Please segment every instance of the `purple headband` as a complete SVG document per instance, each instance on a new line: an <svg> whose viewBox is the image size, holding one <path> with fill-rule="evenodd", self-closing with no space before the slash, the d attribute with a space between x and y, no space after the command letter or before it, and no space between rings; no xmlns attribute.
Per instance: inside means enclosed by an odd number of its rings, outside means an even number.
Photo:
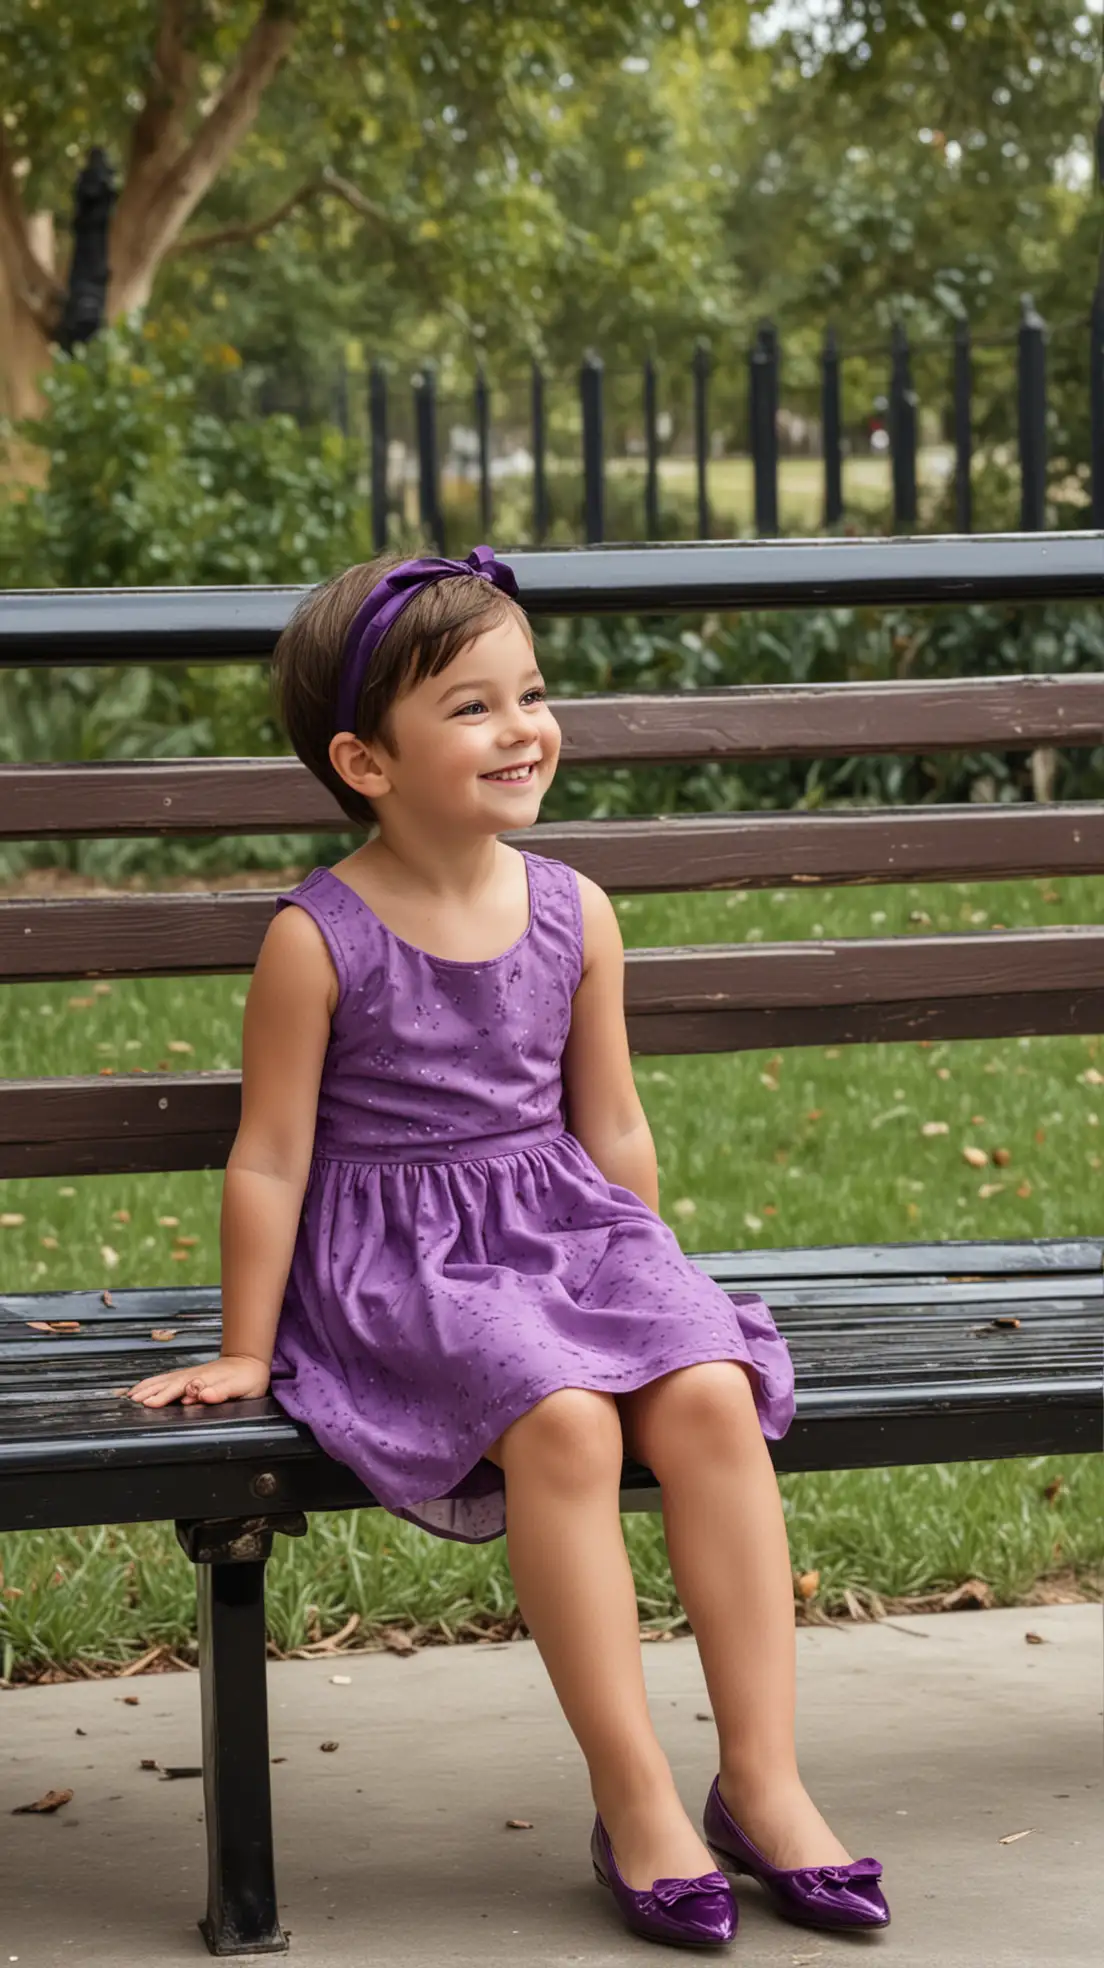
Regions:
<svg viewBox="0 0 1104 1968"><path fill-rule="evenodd" d="M356 710L370 658L386 632L418 592L435 581L455 575L472 575L483 578L513 598L519 590L512 568L496 559L492 547L480 544L464 561L430 557L407 560L388 572L373 586L355 615L346 640L338 688L336 732L355 731Z"/></svg>

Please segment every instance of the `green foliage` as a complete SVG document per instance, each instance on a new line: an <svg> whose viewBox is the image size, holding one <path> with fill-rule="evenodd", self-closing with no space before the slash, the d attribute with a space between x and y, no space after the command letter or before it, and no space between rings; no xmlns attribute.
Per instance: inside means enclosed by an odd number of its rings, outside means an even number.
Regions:
<svg viewBox="0 0 1104 1968"><path fill-rule="evenodd" d="M19 432L45 464L42 485L0 503L0 585L60 587L315 581L356 558L360 528L356 489L360 461L356 446L331 428L303 432L287 417L235 422L200 407L212 373L232 374L240 358L226 342L196 348L183 331L151 326L116 329L57 362L46 384L48 413Z"/></svg>

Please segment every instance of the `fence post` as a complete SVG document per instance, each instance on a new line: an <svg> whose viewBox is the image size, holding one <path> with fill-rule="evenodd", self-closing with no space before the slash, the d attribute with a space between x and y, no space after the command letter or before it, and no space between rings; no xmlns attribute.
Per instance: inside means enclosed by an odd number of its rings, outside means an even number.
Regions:
<svg viewBox="0 0 1104 1968"><path fill-rule="evenodd" d="M349 380L346 354L342 349L334 379L333 396L334 421L344 437L348 437L350 428L349 417L349 395L348 384Z"/></svg>
<svg viewBox="0 0 1104 1968"><path fill-rule="evenodd" d="M445 538L440 496L436 408L436 375L432 363L426 363L414 380L415 411L419 461L419 517L423 531L441 556L445 554Z"/></svg>
<svg viewBox="0 0 1104 1968"><path fill-rule="evenodd" d="M1093 297L1090 318L1090 386L1092 525L1097 528L1104 528L1104 274L1101 275Z"/></svg>
<svg viewBox="0 0 1104 1968"><path fill-rule="evenodd" d="M542 544L547 534L549 517L546 470L546 443L544 381L543 371L538 361L533 359L531 367L531 436L533 460L533 484L532 489L534 542L538 545Z"/></svg>
<svg viewBox="0 0 1104 1968"><path fill-rule="evenodd" d="M603 364L600 357L588 352L582 364L580 374L584 486L584 535L588 544L601 542L604 537L603 428L602 388Z"/></svg>
<svg viewBox="0 0 1104 1968"><path fill-rule="evenodd" d="M841 519L843 513L841 419L839 355L833 326L829 325L825 333L822 351L822 414L824 469L824 526L836 525Z"/></svg>
<svg viewBox="0 0 1104 1968"><path fill-rule="evenodd" d="M370 480L373 548L379 554L387 545L388 494L387 471L388 440L387 435L387 385L385 372L378 361L373 361L369 374Z"/></svg>
<svg viewBox="0 0 1104 1968"><path fill-rule="evenodd" d="M971 332L968 318L963 314L956 322L954 344L954 413L956 524L959 535L972 532L972 381Z"/></svg>
<svg viewBox="0 0 1104 1968"><path fill-rule="evenodd" d="M697 537L704 540L712 536L708 497L707 468L709 443L708 420L708 383L711 365L709 348L704 340L697 340L692 359L697 497Z"/></svg>
<svg viewBox="0 0 1104 1968"><path fill-rule="evenodd" d="M892 329L891 352L891 376L889 400L889 425L893 485L894 531L915 525L917 516L916 453L917 423L917 397L912 383L909 345L906 331L900 322L895 322Z"/></svg>
<svg viewBox="0 0 1104 1968"><path fill-rule="evenodd" d="M772 323L765 321L760 324L749 358L750 380L750 431L754 470L756 531L760 536L778 534L778 468L777 425L779 356L777 334Z"/></svg>
<svg viewBox="0 0 1104 1968"><path fill-rule="evenodd" d="M102 326L109 275L109 229L119 190L105 149L93 147L74 187L73 248L68 277L68 288L55 337L66 352L96 336Z"/></svg>
<svg viewBox="0 0 1104 1968"><path fill-rule="evenodd" d="M490 533L492 522L490 463L489 392L484 369L480 363L477 368L474 392L475 413L479 452L479 499L481 532L484 538Z"/></svg>
<svg viewBox="0 0 1104 1968"><path fill-rule="evenodd" d="M660 537L658 485L657 375L654 359L649 356L645 361L643 373L643 400L646 464L645 489L645 537L654 540Z"/></svg>
<svg viewBox="0 0 1104 1968"><path fill-rule="evenodd" d="M1019 331L1019 430L1021 477L1021 531L1044 530L1046 517L1046 390L1044 324L1036 310L1031 295L1024 294L1021 300L1021 323Z"/></svg>

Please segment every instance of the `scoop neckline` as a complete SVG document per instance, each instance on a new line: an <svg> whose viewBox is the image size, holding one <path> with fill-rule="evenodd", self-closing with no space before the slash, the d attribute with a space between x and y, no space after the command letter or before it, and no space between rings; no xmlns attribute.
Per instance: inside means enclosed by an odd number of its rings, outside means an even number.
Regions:
<svg viewBox="0 0 1104 1968"><path fill-rule="evenodd" d="M476 970L495 966L516 953L528 939L534 927L535 912L531 857L527 850L519 849L525 866L529 911L526 927L516 941L497 956L475 960L452 959L432 953L410 943L391 928L353 887L330 868L322 866L314 872L323 874L349 894L391 941L410 953L431 963L453 968Z"/></svg>

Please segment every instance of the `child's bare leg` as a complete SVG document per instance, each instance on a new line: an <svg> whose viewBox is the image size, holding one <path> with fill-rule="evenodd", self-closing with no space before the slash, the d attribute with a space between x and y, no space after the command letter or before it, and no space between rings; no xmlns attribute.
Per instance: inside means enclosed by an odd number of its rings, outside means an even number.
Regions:
<svg viewBox="0 0 1104 1968"><path fill-rule="evenodd" d="M697 1641L718 1731L721 1795L734 1818L773 1863L785 1867L846 1862L849 1856L804 1790L798 1770L795 1745L795 1642L792 1577L786 1531L776 1479L745 1370L732 1361L708 1363L676 1371L618 1399L628 1451L653 1471L662 1486L665 1529L675 1585Z"/></svg>
<svg viewBox="0 0 1104 1968"><path fill-rule="evenodd" d="M582 1389L564 1389L544 1399L506 1431L488 1454L505 1472L508 1552L518 1602L588 1766L593 1797L608 1832L621 1874L636 1890L646 1890L657 1876L697 1877L716 1864L687 1817L654 1730L647 1705L634 1585L620 1524L619 1489L623 1450L619 1416L612 1396Z"/></svg>

